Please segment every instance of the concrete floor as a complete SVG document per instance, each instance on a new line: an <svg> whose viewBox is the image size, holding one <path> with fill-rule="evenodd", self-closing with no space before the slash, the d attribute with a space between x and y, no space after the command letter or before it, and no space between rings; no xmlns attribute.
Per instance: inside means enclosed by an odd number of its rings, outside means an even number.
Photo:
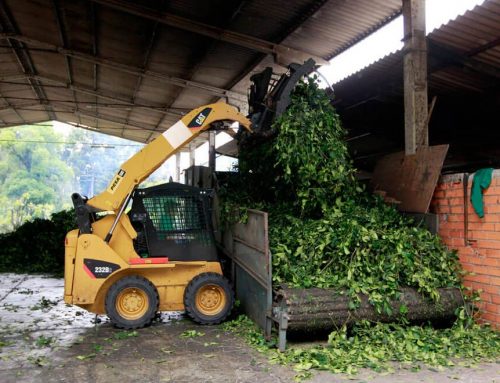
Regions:
<svg viewBox="0 0 500 383"><path fill-rule="evenodd" d="M246 345L241 339L217 326L211 327L198 326L178 314L162 315L162 321L148 328L132 332L124 332L113 328L104 317L97 319L101 323L95 324L95 316L74 307L67 306L62 302L63 280L45 277L10 274L0 274L0 382L118 382L122 383L137 382L292 382L296 373L291 367L268 364L267 358ZM425 369L418 372L411 372L405 369L398 369L392 374L379 374L369 370L362 371L356 376L335 375L327 372L316 372L309 381L313 383L326 382L463 382L500 383L500 361L496 363L481 364L473 368L458 367L441 371ZM184 338L181 334L194 329L198 336Z"/></svg>

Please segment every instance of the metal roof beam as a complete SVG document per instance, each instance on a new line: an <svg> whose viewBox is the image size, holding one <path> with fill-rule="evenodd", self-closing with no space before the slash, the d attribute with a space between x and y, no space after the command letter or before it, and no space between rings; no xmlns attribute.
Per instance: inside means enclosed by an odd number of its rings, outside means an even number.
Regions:
<svg viewBox="0 0 500 383"><path fill-rule="evenodd" d="M121 0L90 0L98 4L151 20L179 29L203 35L211 38L240 46L242 46L261 53L270 54L274 56L276 63L285 66L293 62L303 62L312 57L318 65L329 65L328 61L323 58L310 53L298 50L251 36L217 27L175 15L171 13L164 12L160 12Z"/></svg>
<svg viewBox="0 0 500 383"><path fill-rule="evenodd" d="M94 90L90 87L85 87L80 85L70 84L60 79L48 76L16 75L11 75L7 76L0 76L0 81L9 81L26 79L31 77L39 81L52 83L73 91L115 102L123 103L125 106L129 106L140 109L152 111L178 118L182 117L184 110L172 111L174 110L165 110L162 105L137 104L127 97L116 93L98 91Z"/></svg>
<svg viewBox="0 0 500 383"><path fill-rule="evenodd" d="M25 119L21 116L15 107L1 94L0 95L0 100L1 100L6 103L7 108L5 109L12 109L17 116L21 121L23 124L27 124L26 123Z"/></svg>
<svg viewBox="0 0 500 383"><path fill-rule="evenodd" d="M25 44L43 47L54 52L88 62L98 64L102 66L108 67L121 72L152 79L165 83L181 87L189 87L201 90L222 98L232 98L242 101L247 101L247 96L243 94L195 81L187 80L175 77L165 74L149 70L142 70L138 67L103 58L96 57L80 51L66 49L62 47L18 34L14 33L0 33L0 39L5 39L18 41Z"/></svg>
<svg viewBox="0 0 500 383"><path fill-rule="evenodd" d="M57 27L59 34L60 41L64 48L68 48L69 44L68 43L68 39L63 24L63 20L62 11L58 0L52 0L52 4ZM73 78L71 60L69 56L65 56L65 61L68 80L70 84L73 84ZM72 91L72 95L76 106L77 104L78 106L76 96L74 91Z"/></svg>
<svg viewBox="0 0 500 383"><path fill-rule="evenodd" d="M113 123L120 125L125 125L125 119L120 118L100 113L101 112L94 113L78 110L62 103L57 102L53 102L53 104L67 111L68 112L61 111L61 113L71 113L76 116L80 116L92 118ZM136 123L130 123L126 126L135 128L139 130L148 131L153 131L154 127L151 125L146 126L142 125L142 126Z"/></svg>
<svg viewBox="0 0 500 383"><path fill-rule="evenodd" d="M89 20L91 28L92 38L92 53L95 58L98 54L98 47L97 49L98 44L97 37L97 27L98 29L96 18L96 6L91 1L89 4ZM95 91L98 87L98 68L96 63L94 63L93 68L93 85Z"/></svg>
<svg viewBox="0 0 500 383"><path fill-rule="evenodd" d="M23 72L23 73L36 74L36 71L33 62L29 53L25 48L23 42L19 41L13 41L7 38L7 41ZM17 33L17 28L11 15L11 14L4 1L0 1L0 23L2 28L2 32L7 32ZM41 100L46 99L45 91L38 82L31 79L27 79L31 87L36 96ZM45 105L45 109L50 119L57 119L54 113L48 105Z"/></svg>
<svg viewBox="0 0 500 383"><path fill-rule="evenodd" d="M447 64L463 66L481 74L500 79L500 69L496 67L479 61L468 56L468 54L462 54L454 49L444 45L435 42L431 39L428 39L429 51L430 55L435 57L443 61L443 64L439 65L446 68Z"/></svg>
<svg viewBox="0 0 500 383"><path fill-rule="evenodd" d="M159 22L157 21L153 26L151 32L143 59L142 70L147 70L148 65L151 52L154 46L158 33ZM139 76L134 87L132 98L132 102L134 103L138 92L142 84L143 78L142 76ZM127 122L130 118L130 115L132 111L131 110L127 113L126 120ZM162 121L166 115L164 115L161 118ZM164 7L164 1L161 6ZM122 135L125 133L122 131ZM180 88L183 89L185 88Z"/></svg>
<svg viewBox="0 0 500 383"><path fill-rule="evenodd" d="M92 43L92 55L97 58L98 52L98 40L97 33L98 35L97 14L96 16L97 10L96 11L97 5L92 2L88 2L88 16L90 27ZM95 92L98 88L98 83L99 71L97 63L93 63L93 86ZM99 120L95 119L96 128L99 128ZM95 101L97 105L98 99L96 96Z"/></svg>
<svg viewBox="0 0 500 383"><path fill-rule="evenodd" d="M197 59L195 63L191 67L188 72L187 77L192 80L196 72L201 65L208 56L210 52L214 50L217 44L217 40L213 40L210 44L205 44L201 50L197 55ZM239 13L247 0L238 0L231 10L229 19L219 20L219 24L223 21L230 25L230 23L234 21L235 18ZM178 99L182 94L185 88L181 88L177 93L172 102L166 105L167 109L173 106ZM156 125L156 130L160 127L163 122L165 118L164 114L158 121ZM152 134L146 140L147 143L152 138ZM221 12L222 14L225 12ZM223 15L219 16L222 17Z"/></svg>

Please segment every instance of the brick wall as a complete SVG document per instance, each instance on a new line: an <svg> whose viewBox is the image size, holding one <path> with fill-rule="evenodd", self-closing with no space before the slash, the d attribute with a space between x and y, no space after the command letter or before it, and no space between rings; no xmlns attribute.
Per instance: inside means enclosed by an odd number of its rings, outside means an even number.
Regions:
<svg viewBox="0 0 500 383"><path fill-rule="evenodd" d="M431 212L438 214L439 220L439 233L443 240L450 248L457 249L460 261L466 271L474 273L465 277L465 285L481 291L482 302L480 306L481 313L480 320L490 323L500 329L500 170L494 170L491 185L483 194L485 216L481 219L474 211L470 202L470 197L473 174L469 176L468 195L469 202L467 211L468 221L467 237L465 232L464 193L463 174L454 174L441 177L435 191L431 205Z"/></svg>

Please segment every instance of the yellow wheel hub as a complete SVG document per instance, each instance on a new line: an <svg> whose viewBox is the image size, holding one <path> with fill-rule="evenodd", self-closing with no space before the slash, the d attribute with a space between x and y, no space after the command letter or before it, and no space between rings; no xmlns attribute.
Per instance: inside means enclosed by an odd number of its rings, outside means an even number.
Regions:
<svg viewBox="0 0 500 383"><path fill-rule="evenodd" d="M127 320L135 320L141 318L147 311L149 307L149 302L147 294L142 289L131 287L123 290L119 293L117 297L115 306L118 313L121 317Z"/></svg>
<svg viewBox="0 0 500 383"><path fill-rule="evenodd" d="M226 296L225 292L223 288L217 285L210 284L200 287L196 294L196 307L199 312L204 315L213 316L219 314L224 308L226 304Z"/></svg>

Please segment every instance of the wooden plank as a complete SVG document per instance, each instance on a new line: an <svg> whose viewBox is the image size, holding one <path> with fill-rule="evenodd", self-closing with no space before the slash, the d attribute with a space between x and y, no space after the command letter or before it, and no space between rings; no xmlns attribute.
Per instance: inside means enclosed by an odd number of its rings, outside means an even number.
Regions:
<svg viewBox="0 0 500 383"><path fill-rule="evenodd" d="M381 190L386 192L388 196L402 202L397 206L400 211L416 213L426 213L428 210L449 146L450 145L439 145L437 146L424 146L417 148L416 154L411 156L405 156L405 152L399 152L388 155L379 160L376 166L371 183L374 190Z"/></svg>

